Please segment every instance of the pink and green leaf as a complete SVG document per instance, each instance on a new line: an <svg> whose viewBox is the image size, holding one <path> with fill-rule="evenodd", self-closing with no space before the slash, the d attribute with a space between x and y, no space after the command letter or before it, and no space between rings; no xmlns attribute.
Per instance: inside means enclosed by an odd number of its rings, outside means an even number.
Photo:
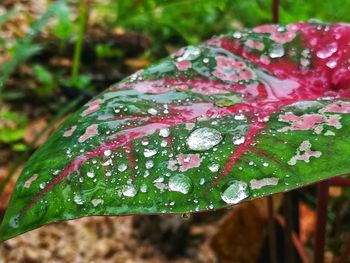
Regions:
<svg viewBox="0 0 350 263"><path fill-rule="evenodd" d="M29 160L15 187L13 195L0 229L0 240L4 240L48 223L93 215L110 215L184 213L228 207L240 202L296 188L332 177L350 173L350 64L350 26L346 24L317 24L297 23L285 26L267 25L214 38L197 47L191 46L181 49L171 56L133 75L108 89L69 118Z"/></svg>

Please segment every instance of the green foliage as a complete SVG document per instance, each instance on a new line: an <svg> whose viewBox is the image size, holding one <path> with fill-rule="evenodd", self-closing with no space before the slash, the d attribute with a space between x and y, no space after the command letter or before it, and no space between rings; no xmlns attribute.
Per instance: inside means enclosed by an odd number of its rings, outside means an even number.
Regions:
<svg viewBox="0 0 350 263"><path fill-rule="evenodd" d="M55 87L56 83L54 76L47 68L42 65L38 64L34 64L36 65L33 65L33 70L34 74L40 85L39 94L45 94L47 95L52 93Z"/></svg>
<svg viewBox="0 0 350 263"><path fill-rule="evenodd" d="M3 110L4 111L0 111L0 142L10 144L15 142L21 140L24 134L26 126L28 121L27 118L16 113L11 111Z"/></svg>
<svg viewBox="0 0 350 263"><path fill-rule="evenodd" d="M12 58L9 62L1 66L1 71L2 75L0 78L0 102L3 96L2 91L6 82L18 65L26 61L30 57L36 53L40 50L40 45L32 44L34 39L47 22L54 14L56 9L59 8L63 1L58 1L51 4L40 18L40 19L34 22L29 33L22 39L18 40L17 41L13 49L11 50Z"/></svg>

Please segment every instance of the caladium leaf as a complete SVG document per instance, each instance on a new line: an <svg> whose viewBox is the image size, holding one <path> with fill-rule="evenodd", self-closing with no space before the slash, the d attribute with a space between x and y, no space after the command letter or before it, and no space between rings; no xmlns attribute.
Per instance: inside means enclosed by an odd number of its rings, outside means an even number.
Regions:
<svg viewBox="0 0 350 263"><path fill-rule="evenodd" d="M350 130L350 64L350 26L346 24L319 24L298 23L285 26L266 25L214 38L198 46L189 46L181 49L171 56L131 76L120 83L111 87L70 117L32 157L28 162L16 185L13 196L0 229L0 239L4 240L47 223L90 215L110 215L170 213L183 213L227 207L240 202L291 189L350 172L350 138L348 134Z"/></svg>

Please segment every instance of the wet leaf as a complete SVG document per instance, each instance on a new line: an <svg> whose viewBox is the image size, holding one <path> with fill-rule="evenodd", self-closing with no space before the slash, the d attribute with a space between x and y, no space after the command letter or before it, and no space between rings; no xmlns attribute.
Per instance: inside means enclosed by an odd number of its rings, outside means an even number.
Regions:
<svg viewBox="0 0 350 263"><path fill-rule="evenodd" d="M47 223L90 215L110 215L184 213L228 207L240 202L292 189L349 172L350 93L348 88L350 83L349 58L350 25L344 24L334 25L298 23L285 26L267 25L214 38L201 45L182 48L171 56L138 72L107 90L70 117L29 160L16 185L15 190L0 230L0 239L4 240ZM222 98L240 98L234 103L217 104Z"/></svg>

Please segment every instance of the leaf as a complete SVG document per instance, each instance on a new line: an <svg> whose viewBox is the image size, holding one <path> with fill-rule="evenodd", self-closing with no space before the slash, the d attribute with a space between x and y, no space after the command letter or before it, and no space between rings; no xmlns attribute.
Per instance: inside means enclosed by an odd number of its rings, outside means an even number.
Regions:
<svg viewBox="0 0 350 263"><path fill-rule="evenodd" d="M350 82L348 59L350 54L347 43L350 39L350 26L346 24L325 25L321 24L296 23L285 26L268 25L211 39L202 45L185 47L169 57L140 71L102 93L70 117L29 160L16 185L13 196L0 229L1 241L48 223L91 215L110 215L184 213L228 207L240 202L296 188L335 176L349 173L350 94L348 89ZM239 96L240 100L233 104L218 106L217 100Z"/></svg>

